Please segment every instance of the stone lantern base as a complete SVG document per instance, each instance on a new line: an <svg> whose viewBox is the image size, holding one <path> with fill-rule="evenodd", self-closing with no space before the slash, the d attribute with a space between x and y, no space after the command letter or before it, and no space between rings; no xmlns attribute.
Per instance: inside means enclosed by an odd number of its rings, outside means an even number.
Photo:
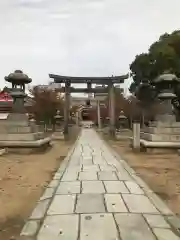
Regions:
<svg viewBox="0 0 180 240"><path fill-rule="evenodd" d="M175 149L180 149L180 122L169 121L164 122L158 121L157 122L153 122L149 124L149 126L144 128L140 135L141 139L141 145L146 148L156 148Z"/></svg>
<svg viewBox="0 0 180 240"><path fill-rule="evenodd" d="M62 129L61 128L58 132L57 129L52 135L52 139L55 140L64 140L64 134Z"/></svg>
<svg viewBox="0 0 180 240"><path fill-rule="evenodd" d="M52 135L52 139L55 140L64 140L63 127L63 125L59 123L60 124L55 124L54 129L54 133Z"/></svg>
<svg viewBox="0 0 180 240"><path fill-rule="evenodd" d="M15 114L13 113L8 116L7 120L2 120L0 124L0 147L17 148L38 148L42 146L49 145L51 139L49 137L45 137L44 132L39 132L38 130L38 126L37 126L29 121L27 116L24 114Z"/></svg>
<svg viewBox="0 0 180 240"><path fill-rule="evenodd" d="M132 131L130 129L122 128L120 130L119 128L117 132L116 130L116 140L122 140L127 139L128 140L132 138Z"/></svg>

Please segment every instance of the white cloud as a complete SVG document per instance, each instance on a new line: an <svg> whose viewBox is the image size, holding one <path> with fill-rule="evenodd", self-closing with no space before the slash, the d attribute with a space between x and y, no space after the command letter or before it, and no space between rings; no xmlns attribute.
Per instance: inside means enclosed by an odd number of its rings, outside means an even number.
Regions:
<svg viewBox="0 0 180 240"><path fill-rule="evenodd" d="M8 0L4 1L0 1L0 62L1 66L0 77L0 86L4 84L4 76L15 69L22 69L30 75L33 79L33 84L43 83L47 83L48 79L48 73L52 72L64 75L96 76L102 76L117 75L127 73L129 66L135 55L148 50L149 45L165 32L170 32L179 28L180 24L179 12L180 4L179 0L166 1L162 0L153 0L149 1L139 0L134 1L120 0L16 0Z"/></svg>

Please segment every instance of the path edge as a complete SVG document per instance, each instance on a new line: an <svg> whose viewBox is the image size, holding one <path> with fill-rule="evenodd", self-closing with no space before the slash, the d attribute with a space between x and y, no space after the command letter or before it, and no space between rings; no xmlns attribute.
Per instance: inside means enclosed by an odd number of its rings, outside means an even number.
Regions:
<svg viewBox="0 0 180 240"><path fill-rule="evenodd" d="M36 240L37 235L43 222L49 207L53 199L53 197L58 187L62 177L68 165L72 155L78 143L79 139L81 135L81 130L75 142L68 152L67 156L65 158L62 163L61 163L52 180L49 184L45 189L42 195L36 205L36 206L29 217L28 218L24 226L21 231L19 240Z"/></svg>

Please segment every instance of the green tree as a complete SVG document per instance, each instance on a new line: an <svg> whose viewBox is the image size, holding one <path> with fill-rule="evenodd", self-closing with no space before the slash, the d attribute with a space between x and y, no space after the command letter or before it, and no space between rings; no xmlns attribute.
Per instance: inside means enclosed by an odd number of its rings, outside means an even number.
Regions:
<svg viewBox="0 0 180 240"><path fill-rule="evenodd" d="M150 82L160 74L167 70L168 70L174 73L179 77L180 77L180 31L175 31L170 34L166 33L160 36L159 40L152 44L149 49L147 53L142 53L136 56L134 60L130 65L131 74L133 79L133 82L130 87L130 92L134 92L136 88L143 80L148 79Z"/></svg>

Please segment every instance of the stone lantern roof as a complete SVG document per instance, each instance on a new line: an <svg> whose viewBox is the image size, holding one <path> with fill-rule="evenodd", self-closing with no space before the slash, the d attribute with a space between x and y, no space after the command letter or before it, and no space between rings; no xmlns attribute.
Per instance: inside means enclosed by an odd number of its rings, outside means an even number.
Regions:
<svg viewBox="0 0 180 240"><path fill-rule="evenodd" d="M32 82L32 79L30 78L20 70L15 70L14 73L11 73L7 76L5 78L6 81L11 83L17 85L27 84Z"/></svg>
<svg viewBox="0 0 180 240"><path fill-rule="evenodd" d="M54 119L58 120L64 117L59 114L61 113L60 110L57 110L56 112L56 116L55 114Z"/></svg>
<svg viewBox="0 0 180 240"><path fill-rule="evenodd" d="M125 115L123 110L120 111L119 119L122 120L123 119L127 119L127 117Z"/></svg>
<svg viewBox="0 0 180 240"><path fill-rule="evenodd" d="M165 71L164 73L160 75L152 81L155 83L166 82L171 82L175 81L176 82L180 82L180 80L175 74L169 73Z"/></svg>

